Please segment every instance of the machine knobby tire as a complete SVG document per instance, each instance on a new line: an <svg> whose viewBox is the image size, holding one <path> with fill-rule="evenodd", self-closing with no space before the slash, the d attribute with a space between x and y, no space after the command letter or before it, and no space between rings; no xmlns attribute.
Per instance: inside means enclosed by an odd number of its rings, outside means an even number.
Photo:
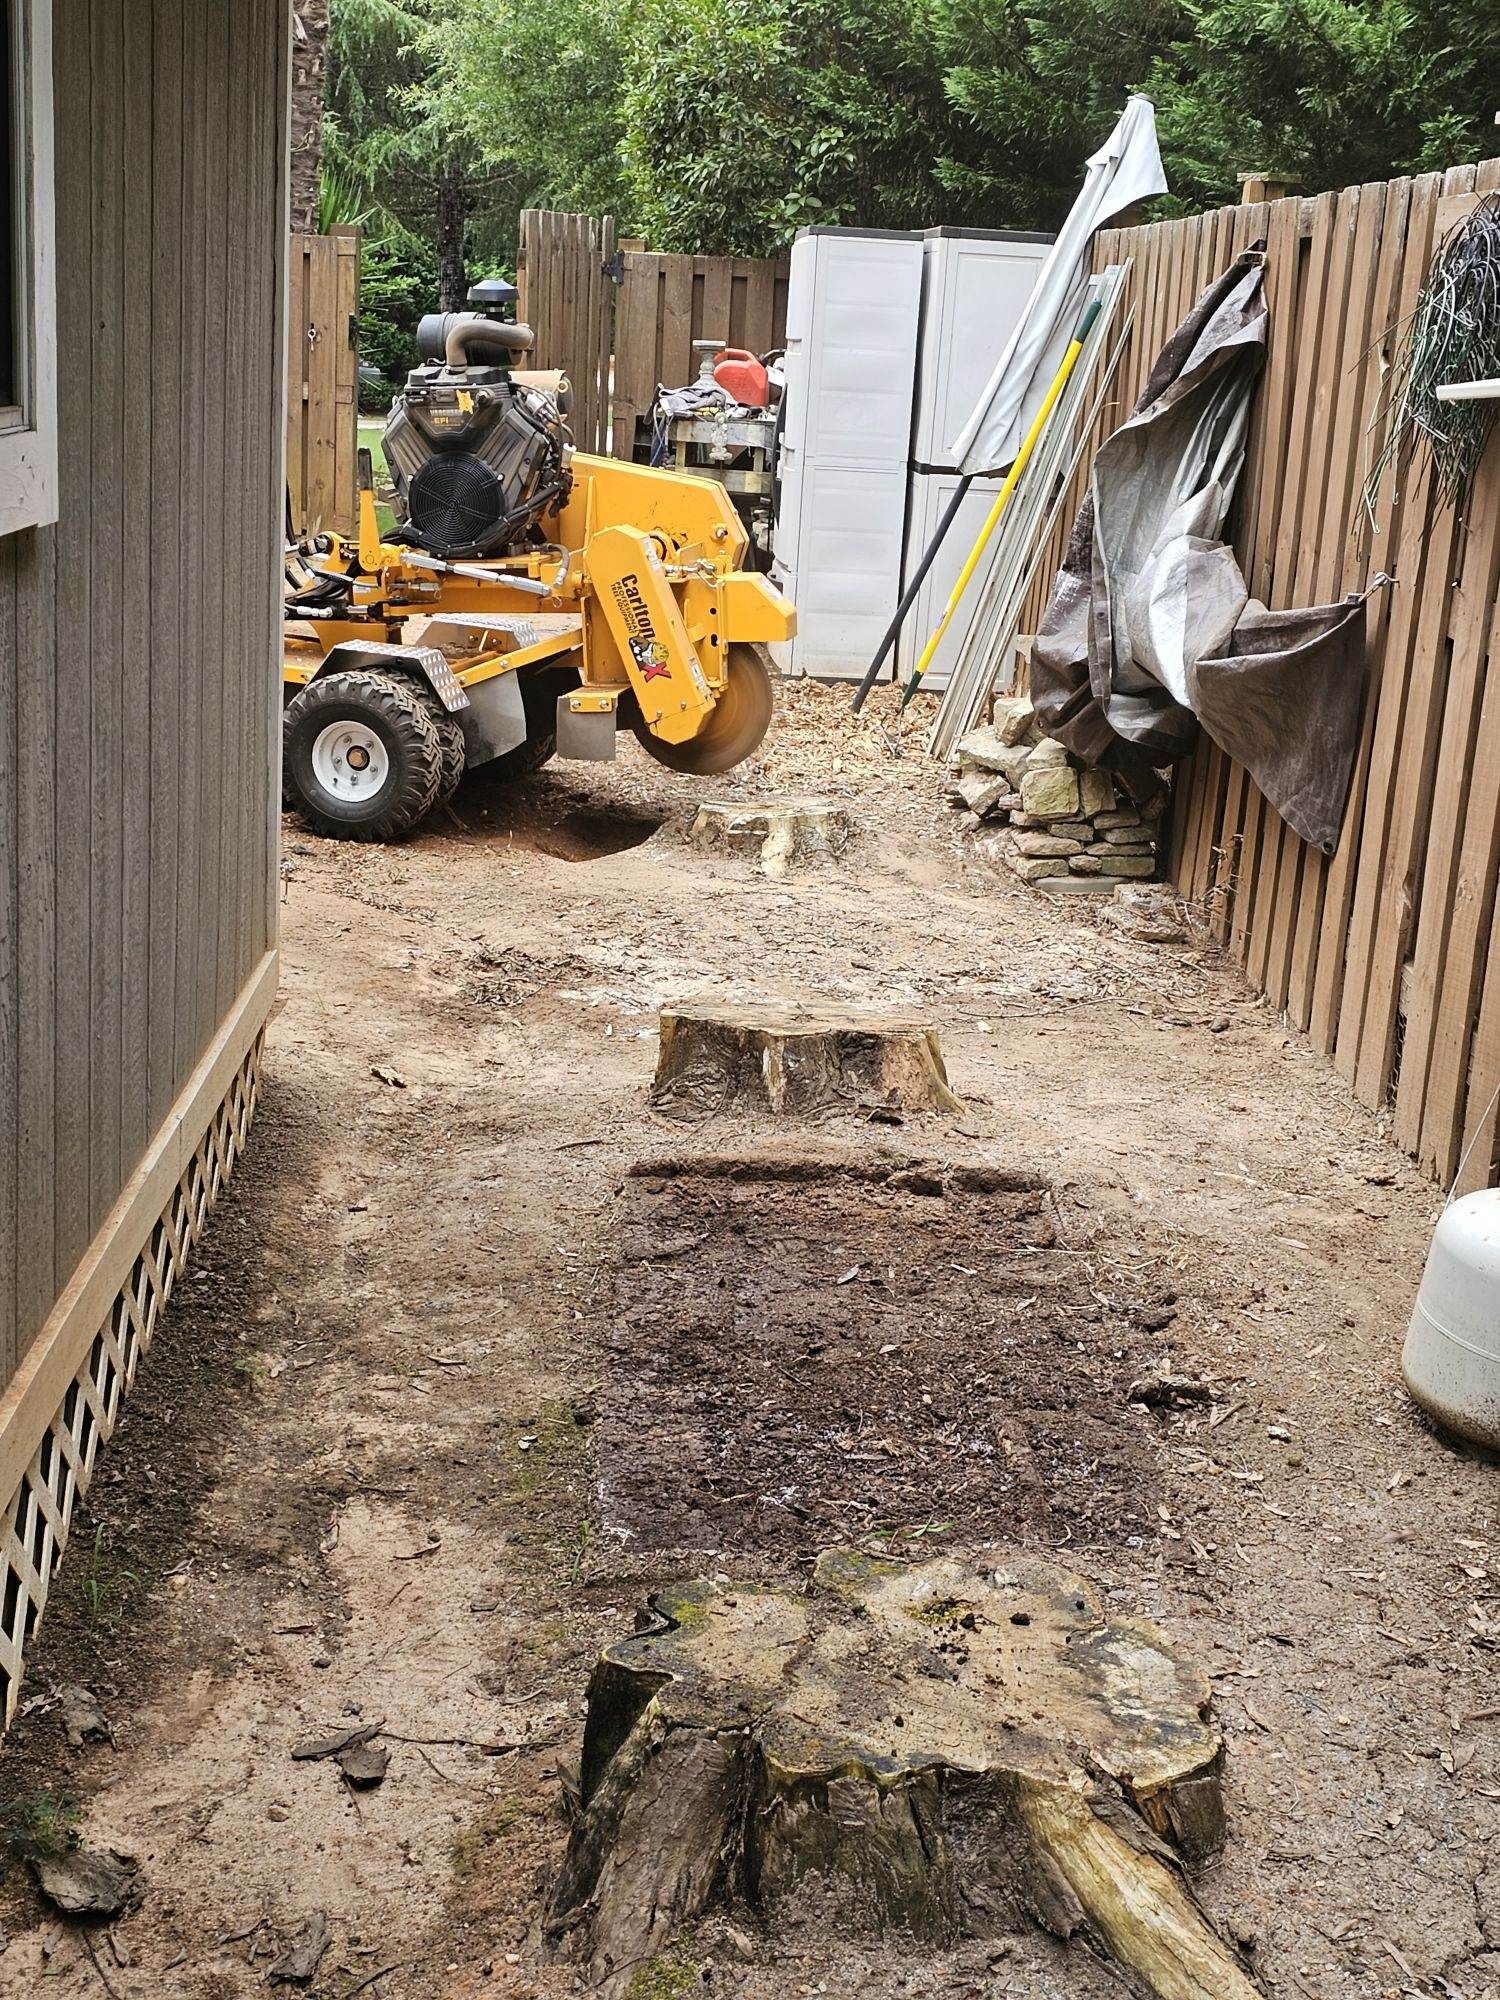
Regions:
<svg viewBox="0 0 1500 2000"><path fill-rule="evenodd" d="M442 754L442 770L438 793L438 803L446 802L456 791L466 768L466 746L462 728L453 716L444 711L437 722Z"/></svg>
<svg viewBox="0 0 1500 2000"><path fill-rule="evenodd" d="M454 795L466 770L467 750L463 729L456 717L444 708L439 698L427 683L413 680L411 684L431 717L438 736L441 750L442 767L436 803L445 803Z"/></svg>
<svg viewBox="0 0 1500 2000"><path fill-rule="evenodd" d="M444 745L434 718L415 686L393 676L357 669L327 675L307 685L286 708L283 718L283 789L291 805L312 829L329 837L371 841L397 840L415 827L439 797L444 775ZM369 799L351 803L337 798L319 783L313 771L312 748L320 733L333 722L354 719L378 736L389 760L390 774L379 792Z"/></svg>

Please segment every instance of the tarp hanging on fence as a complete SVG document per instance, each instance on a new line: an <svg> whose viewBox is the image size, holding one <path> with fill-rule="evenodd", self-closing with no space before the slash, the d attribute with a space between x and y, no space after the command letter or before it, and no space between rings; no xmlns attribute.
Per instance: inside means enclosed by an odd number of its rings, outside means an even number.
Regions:
<svg viewBox="0 0 1500 2000"><path fill-rule="evenodd" d="M1271 804L1301 837L1331 852L1342 818L1358 735L1362 694L1363 598L1274 614L1250 598L1238 562L1221 538L1244 461L1251 399L1264 359L1268 324L1262 255L1252 249L1209 286L1159 354L1134 414L1099 449L1066 556L1032 650L1031 689L1041 726L1089 765L1103 764L1141 787L1191 749L1200 723L1227 752L1244 763Z"/></svg>
<svg viewBox="0 0 1500 2000"><path fill-rule="evenodd" d="M978 404L951 450L960 471L974 477L1009 467L1054 378L1081 310L1092 236L1110 218L1168 188L1158 148L1153 104L1147 97L1133 94L1110 136L1086 163L1085 183L1042 266L1024 312L1000 356Z"/></svg>

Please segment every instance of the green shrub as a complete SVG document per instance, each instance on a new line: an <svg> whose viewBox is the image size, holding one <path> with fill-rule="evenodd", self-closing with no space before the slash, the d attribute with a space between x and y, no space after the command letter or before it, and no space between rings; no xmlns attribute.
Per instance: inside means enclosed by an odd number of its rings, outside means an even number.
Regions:
<svg viewBox="0 0 1500 2000"><path fill-rule="evenodd" d="M436 259L430 247L402 229L364 245L361 262L359 322L360 361L372 363L389 383L401 384L417 360L415 334L418 321L426 313L435 310L438 293ZM384 402L373 407L388 408L389 394ZM361 394L361 407L369 407Z"/></svg>

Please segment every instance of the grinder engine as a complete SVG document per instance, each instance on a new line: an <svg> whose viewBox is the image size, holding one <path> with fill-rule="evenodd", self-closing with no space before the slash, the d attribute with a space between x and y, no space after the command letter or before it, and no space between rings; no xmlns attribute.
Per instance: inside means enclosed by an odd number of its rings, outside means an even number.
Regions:
<svg viewBox="0 0 1500 2000"><path fill-rule="evenodd" d="M572 445L566 422L570 399L565 379L557 374L526 372L515 367L533 345L532 330L505 317L516 297L515 286L489 279L470 288L468 313L428 314L418 325L419 364L392 408L382 440L396 495L397 538L447 560L502 555L547 538L537 532L542 515L569 492Z"/></svg>

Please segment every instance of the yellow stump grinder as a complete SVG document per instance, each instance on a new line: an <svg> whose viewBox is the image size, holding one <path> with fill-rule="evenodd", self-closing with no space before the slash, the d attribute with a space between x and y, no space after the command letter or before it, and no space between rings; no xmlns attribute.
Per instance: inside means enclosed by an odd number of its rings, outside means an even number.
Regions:
<svg viewBox="0 0 1500 2000"><path fill-rule="evenodd" d="M772 710L772 685L763 647L794 633L794 609L759 575L741 569L749 541L728 493L716 481L574 452L567 426L569 390L563 377L517 366L532 346L531 331L505 317L515 288L490 280L471 290L468 313L428 315L418 330L419 363L393 407L384 435L398 524L390 541L380 537L367 459L361 462L358 537L317 536L289 548L286 577L283 735L285 800L322 834L365 840L400 838L478 764L508 776L532 771L553 755L608 760L622 723L665 766L689 774L719 773L746 759L765 736Z"/></svg>

